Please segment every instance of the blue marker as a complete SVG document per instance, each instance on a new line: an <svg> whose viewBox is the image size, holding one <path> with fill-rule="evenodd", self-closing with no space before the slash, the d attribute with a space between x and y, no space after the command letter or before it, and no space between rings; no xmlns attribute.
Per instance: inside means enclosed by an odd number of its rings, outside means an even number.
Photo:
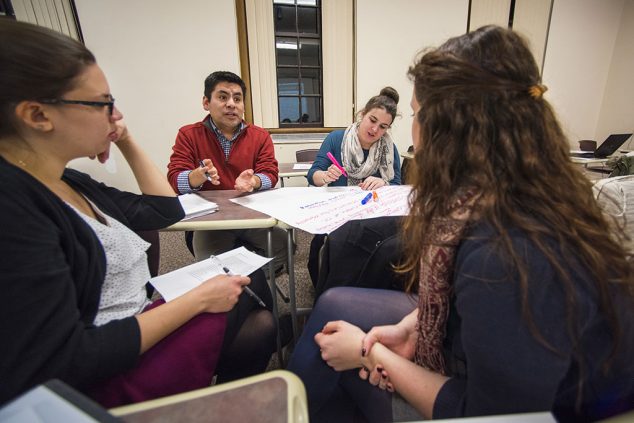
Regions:
<svg viewBox="0 0 634 423"><path fill-rule="evenodd" d="M361 200L361 204L364 205L369 202L372 198L373 196L372 192L370 192Z"/></svg>

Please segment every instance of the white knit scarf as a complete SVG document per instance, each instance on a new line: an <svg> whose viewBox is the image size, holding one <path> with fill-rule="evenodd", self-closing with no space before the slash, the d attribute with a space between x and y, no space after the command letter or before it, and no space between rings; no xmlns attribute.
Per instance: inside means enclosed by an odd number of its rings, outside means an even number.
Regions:
<svg viewBox="0 0 634 423"><path fill-rule="evenodd" d="M348 186L356 186L366 178L375 174L378 169L381 179L388 183L394 178L394 145L390 136L387 132L377 141L370 147L367 159L364 162L364 153L358 138L358 131L359 123L354 123L346 129L342 142L342 164L349 176L348 181Z"/></svg>

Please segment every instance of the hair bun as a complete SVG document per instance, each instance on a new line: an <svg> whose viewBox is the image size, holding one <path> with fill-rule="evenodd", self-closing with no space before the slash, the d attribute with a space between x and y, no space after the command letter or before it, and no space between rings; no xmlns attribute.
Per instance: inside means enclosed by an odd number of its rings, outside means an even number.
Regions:
<svg viewBox="0 0 634 423"><path fill-rule="evenodd" d="M399 95L397 91L393 88L389 86L382 88L381 90L379 94L379 95L388 97L392 99L397 105L399 101Z"/></svg>

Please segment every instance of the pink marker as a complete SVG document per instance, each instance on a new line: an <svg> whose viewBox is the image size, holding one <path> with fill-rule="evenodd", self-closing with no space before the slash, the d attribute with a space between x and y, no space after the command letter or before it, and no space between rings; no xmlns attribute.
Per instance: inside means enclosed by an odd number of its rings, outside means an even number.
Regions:
<svg viewBox="0 0 634 423"><path fill-rule="evenodd" d="M341 171L344 176L348 177L348 175L346 171L338 162L332 154L331 152L327 152L327 156L334 165Z"/></svg>

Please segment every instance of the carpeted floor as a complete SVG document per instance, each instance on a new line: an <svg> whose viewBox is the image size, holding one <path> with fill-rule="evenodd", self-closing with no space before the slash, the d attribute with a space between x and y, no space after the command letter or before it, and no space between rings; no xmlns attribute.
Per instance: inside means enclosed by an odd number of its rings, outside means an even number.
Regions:
<svg viewBox="0 0 634 423"><path fill-rule="evenodd" d="M296 299L298 308L308 308L312 307L314 296L314 290L308 274L307 265L309 247L312 235L303 231L295 230L295 234L297 246L295 261ZM194 263L194 258L185 245L184 232L160 232L160 244L161 248L159 274L163 274L187 265ZM288 275L284 274L275 279L283 292L288 296ZM278 307L280 315L290 312L289 304L285 303L282 298L278 294ZM280 368L276 355L275 354L269 366L270 370Z"/></svg>

